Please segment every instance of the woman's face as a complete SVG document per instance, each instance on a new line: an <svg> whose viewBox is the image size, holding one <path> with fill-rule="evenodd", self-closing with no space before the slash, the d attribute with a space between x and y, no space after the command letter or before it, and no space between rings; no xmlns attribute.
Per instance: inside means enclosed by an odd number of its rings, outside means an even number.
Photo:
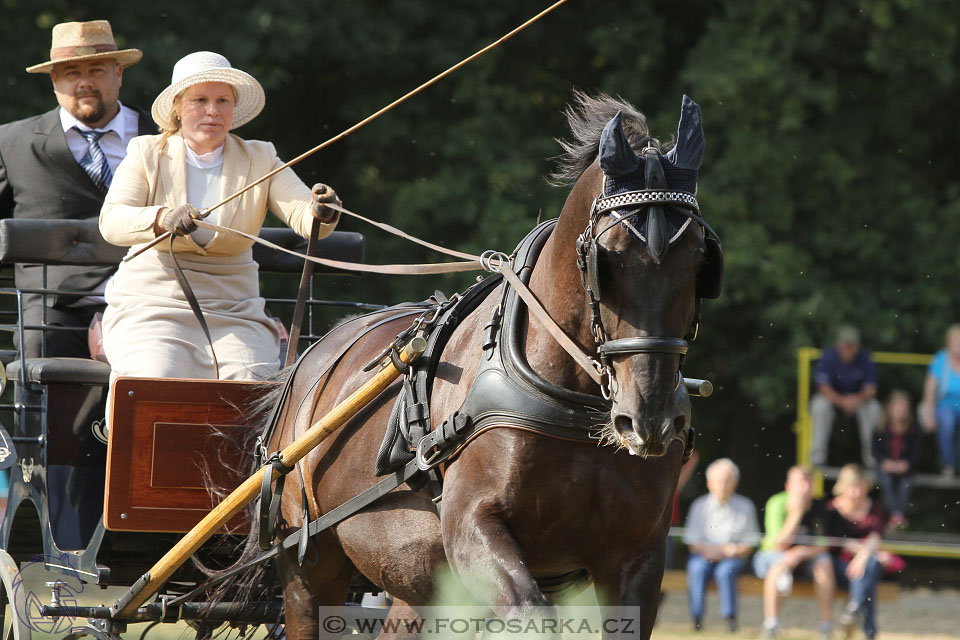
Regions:
<svg viewBox="0 0 960 640"><path fill-rule="evenodd" d="M960 357L960 332L956 331L951 331L947 338L946 344L948 352L955 357Z"/></svg>
<svg viewBox="0 0 960 640"><path fill-rule="evenodd" d="M888 404L888 413L891 420L897 424L902 424L908 422L910 417L911 408L908 401L904 398L899 396L890 400Z"/></svg>
<svg viewBox="0 0 960 640"><path fill-rule="evenodd" d="M841 492L841 496L851 503L858 503L868 496L868 488L865 482L859 481L851 481L844 486Z"/></svg>
<svg viewBox="0 0 960 640"><path fill-rule="evenodd" d="M182 135L193 151L202 155L215 150L223 144L232 123L236 97L230 84L219 82L206 82L191 86L184 91L176 108L177 115L181 118Z"/></svg>

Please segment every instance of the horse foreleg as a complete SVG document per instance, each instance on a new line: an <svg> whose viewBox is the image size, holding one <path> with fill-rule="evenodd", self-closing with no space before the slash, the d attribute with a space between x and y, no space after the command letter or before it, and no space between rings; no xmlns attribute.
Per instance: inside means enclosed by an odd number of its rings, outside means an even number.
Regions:
<svg viewBox="0 0 960 640"><path fill-rule="evenodd" d="M342 573L332 580L308 580L307 569L298 565L295 560L281 554L277 563L279 574L283 587L285 640L316 640L320 634L320 606L343 606L349 586L349 575Z"/></svg>
<svg viewBox="0 0 960 640"><path fill-rule="evenodd" d="M661 544L653 548L649 548L636 557L627 559L594 572L594 579L597 593L601 605L616 607L617 629L605 629L605 636L610 635L620 637L624 634L641 639L650 637L657 616L661 586L664 569L665 545ZM625 625L631 628L626 630Z"/></svg>
<svg viewBox="0 0 960 640"><path fill-rule="evenodd" d="M520 547L499 515L488 508L463 508L445 502L443 513L457 514L453 518L442 518L444 549L451 568L472 594L502 617L523 618L533 613L533 607L552 606L540 590L524 561Z"/></svg>

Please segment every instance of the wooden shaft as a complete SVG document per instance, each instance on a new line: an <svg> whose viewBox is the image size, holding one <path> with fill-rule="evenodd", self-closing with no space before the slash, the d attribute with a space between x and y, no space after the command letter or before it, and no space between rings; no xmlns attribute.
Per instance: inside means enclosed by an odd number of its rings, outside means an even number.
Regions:
<svg viewBox="0 0 960 640"><path fill-rule="evenodd" d="M258 496L266 468L272 470L274 479L280 474L271 467L262 468L244 482L209 513L145 574L146 582L133 585L111 608L112 618L123 619L132 616L140 605L157 592L181 565L227 522ZM281 461L290 468L351 418L389 386L402 373L387 356L375 376L314 424L298 439L280 452ZM426 343L422 337L416 337L403 348L399 355L401 361L408 364L413 362L425 351Z"/></svg>

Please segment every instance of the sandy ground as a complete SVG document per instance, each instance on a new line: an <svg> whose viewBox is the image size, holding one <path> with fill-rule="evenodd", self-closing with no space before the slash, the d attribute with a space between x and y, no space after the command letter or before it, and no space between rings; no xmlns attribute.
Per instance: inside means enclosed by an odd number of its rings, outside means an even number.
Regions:
<svg viewBox="0 0 960 640"><path fill-rule="evenodd" d="M878 602L878 637L905 640L911 638L921 638L925 640L957 640L960 636L960 590L911 589L902 591L898 602ZM679 593L670 593L664 601L660 611L660 620L653 634L653 638L694 637L706 640L713 638L759 638L762 621L762 603L759 596L742 596L740 600L740 631L735 634L726 633L724 623L718 613L719 604L715 593L708 593L707 610L703 633L693 634L686 597ZM814 600L805 597L785 600L781 618L782 638L816 638L817 611ZM841 602L835 604L835 617L841 613ZM835 629L834 638L844 637L839 629ZM854 637L863 639L863 634L859 632Z"/></svg>

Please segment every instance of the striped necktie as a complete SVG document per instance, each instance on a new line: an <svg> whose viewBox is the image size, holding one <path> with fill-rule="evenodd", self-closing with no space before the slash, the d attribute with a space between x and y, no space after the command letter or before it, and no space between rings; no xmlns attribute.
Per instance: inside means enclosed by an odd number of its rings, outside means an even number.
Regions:
<svg viewBox="0 0 960 640"><path fill-rule="evenodd" d="M74 127L88 143L88 151L80 161L80 164L100 191L105 192L109 186L113 176L105 155L99 144L100 138L107 133L106 131L84 130Z"/></svg>

